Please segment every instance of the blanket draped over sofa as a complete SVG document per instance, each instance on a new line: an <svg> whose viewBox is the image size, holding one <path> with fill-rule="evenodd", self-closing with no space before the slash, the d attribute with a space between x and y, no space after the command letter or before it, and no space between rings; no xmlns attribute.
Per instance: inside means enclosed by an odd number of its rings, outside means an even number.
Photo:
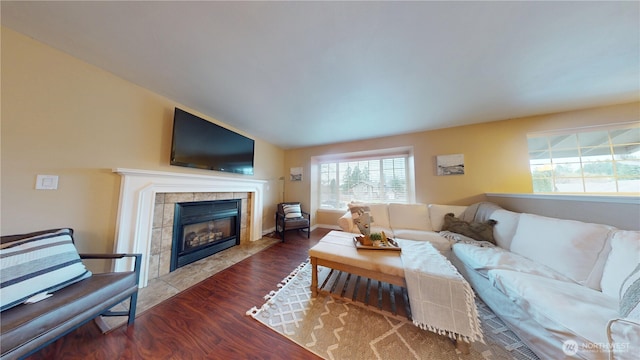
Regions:
<svg viewBox="0 0 640 360"><path fill-rule="evenodd" d="M455 340L462 340L466 342L483 341L481 328L472 288L447 259L442 256L430 243L398 239L399 245L403 248L401 256L411 307L412 320L415 325L423 329L447 336Z"/></svg>

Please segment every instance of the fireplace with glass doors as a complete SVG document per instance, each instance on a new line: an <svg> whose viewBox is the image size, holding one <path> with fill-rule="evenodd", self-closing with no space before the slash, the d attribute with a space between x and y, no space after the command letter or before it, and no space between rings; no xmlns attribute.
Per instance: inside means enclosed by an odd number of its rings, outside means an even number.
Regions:
<svg viewBox="0 0 640 360"><path fill-rule="evenodd" d="M239 244L240 240L240 232L241 200L236 198L231 200L221 200L179 203L175 204L173 235L170 270L171 271Z"/></svg>

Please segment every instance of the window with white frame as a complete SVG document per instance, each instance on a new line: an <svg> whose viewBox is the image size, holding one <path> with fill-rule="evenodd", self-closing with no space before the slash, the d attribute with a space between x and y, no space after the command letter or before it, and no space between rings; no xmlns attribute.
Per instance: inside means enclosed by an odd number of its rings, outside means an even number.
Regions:
<svg viewBox="0 0 640 360"><path fill-rule="evenodd" d="M409 162L411 158L409 151L390 153L382 151L377 155L371 153L366 156L342 156L318 161L320 209L345 209L350 201L409 203L413 201L412 179L410 179L410 166Z"/></svg>
<svg viewBox="0 0 640 360"><path fill-rule="evenodd" d="M640 193L640 123L635 123L622 124L594 127L547 133L528 134L529 159L534 193L547 192L622 193Z"/></svg>

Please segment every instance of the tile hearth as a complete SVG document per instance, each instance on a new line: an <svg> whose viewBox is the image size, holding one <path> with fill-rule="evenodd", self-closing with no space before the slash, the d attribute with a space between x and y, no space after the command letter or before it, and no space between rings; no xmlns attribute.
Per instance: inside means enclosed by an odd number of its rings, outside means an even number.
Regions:
<svg viewBox="0 0 640 360"><path fill-rule="evenodd" d="M279 239L264 237L262 239L248 243L244 243L222 251L206 258L187 265L165 275L149 280L147 287L138 290L137 313L138 317L143 312L221 271L282 240ZM101 317L103 324L97 322L104 332L126 323L126 317ZM129 306L117 305L113 310L125 310Z"/></svg>

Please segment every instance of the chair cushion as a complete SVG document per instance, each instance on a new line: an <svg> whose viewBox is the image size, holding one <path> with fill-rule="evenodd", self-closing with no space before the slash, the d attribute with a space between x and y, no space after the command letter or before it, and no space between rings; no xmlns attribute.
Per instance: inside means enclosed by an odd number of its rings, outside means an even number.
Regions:
<svg viewBox="0 0 640 360"><path fill-rule="evenodd" d="M302 213L299 202L296 204L283 204L282 208L285 215L285 218L289 219L294 218L302 218Z"/></svg>
<svg viewBox="0 0 640 360"><path fill-rule="evenodd" d="M85 268L73 243L71 229L59 229L48 232L40 232L11 237L13 241L3 242L0 251L0 312L20 304L34 295L46 292L52 292L91 276L91 272Z"/></svg>
<svg viewBox="0 0 640 360"><path fill-rule="evenodd" d="M285 219L285 229L299 228L304 227L308 227L309 225L309 220L305 218L299 217L301 218L297 218Z"/></svg>

